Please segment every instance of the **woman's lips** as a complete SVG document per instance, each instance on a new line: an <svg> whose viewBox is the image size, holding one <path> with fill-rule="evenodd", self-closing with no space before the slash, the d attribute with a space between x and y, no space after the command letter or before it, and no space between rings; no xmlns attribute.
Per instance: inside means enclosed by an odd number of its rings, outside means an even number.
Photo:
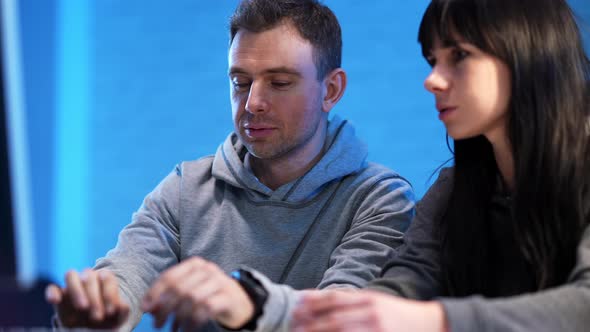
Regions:
<svg viewBox="0 0 590 332"><path fill-rule="evenodd" d="M446 107L448 108L443 108L439 110L439 116L438 114L439 119L443 121L449 117L456 109L456 107Z"/></svg>

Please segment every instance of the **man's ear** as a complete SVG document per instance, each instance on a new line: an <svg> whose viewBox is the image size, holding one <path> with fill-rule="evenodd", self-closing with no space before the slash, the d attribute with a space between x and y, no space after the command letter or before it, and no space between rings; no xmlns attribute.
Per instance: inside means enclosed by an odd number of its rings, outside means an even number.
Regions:
<svg viewBox="0 0 590 332"><path fill-rule="evenodd" d="M323 82L323 91L322 110L327 113L336 105L343 95L346 88L347 82L347 78L346 73L342 68L337 68L330 72L325 78Z"/></svg>

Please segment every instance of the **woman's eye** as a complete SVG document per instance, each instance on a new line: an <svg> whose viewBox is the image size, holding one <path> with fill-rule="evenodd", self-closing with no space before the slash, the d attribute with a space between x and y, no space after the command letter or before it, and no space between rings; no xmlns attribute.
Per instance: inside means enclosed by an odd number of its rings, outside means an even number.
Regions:
<svg viewBox="0 0 590 332"><path fill-rule="evenodd" d="M470 53L466 51L461 49L454 49L452 53L453 60L456 62L458 62L462 60L468 56L469 54Z"/></svg>
<svg viewBox="0 0 590 332"><path fill-rule="evenodd" d="M434 67L436 63L436 60L434 56L428 56L426 57L425 58L426 62L431 66L429 67Z"/></svg>

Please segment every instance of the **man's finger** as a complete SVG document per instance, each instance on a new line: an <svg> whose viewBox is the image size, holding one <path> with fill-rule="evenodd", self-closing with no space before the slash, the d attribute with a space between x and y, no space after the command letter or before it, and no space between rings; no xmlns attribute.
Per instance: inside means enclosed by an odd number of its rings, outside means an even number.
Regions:
<svg viewBox="0 0 590 332"><path fill-rule="evenodd" d="M171 285L160 294L159 298L153 300L150 313L153 314L157 327L159 323L164 324L169 314L177 311L179 303L187 298L191 291L191 290L199 287L203 279L208 277L200 271L198 267L193 266L193 268L186 271L186 274L178 276L178 280L174 281Z"/></svg>
<svg viewBox="0 0 590 332"><path fill-rule="evenodd" d="M180 328L180 322L175 318L172 325L171 331L174 332L178 332Z"/></svg>
<svg viewBox="0 0 590 332"><path fill-rule="evenodd" d="M115 314L120 304L119 292L118 287L118 283L114 275L108 271L104 270L102 271L98 271L98 276L101 287L102 297L106 314L106 315L110 316Z"/></svg>
<svg viewBox="0 0 590 332"><path fill-rule="evenodd" d="M83 270L81 277L82 283L86 290L86 294L88 298L90 305L90 317L95 321L100 321L104 319L104 307L102 297L102 292L100 288L101 286L98 279L98 274L94 271L90 269Z"/></svg>
<svg viewBox="0 0 590 332"><path fill-rule="evenodd" d="M119 308L115 311L118 312L117 322L119 326L124 323L127 319L129 315L130 311L130 308L128 304L122 301L119 301L118 307Z"/></svg>
<svg viewBox="0 0 590 332"><path fill-rule="evenodd" d="M57 305L62 302L63 298L63 291L58 286L54 284L51 284L45 288L45 297L48 302L54 305Z"/></svg>
<svg viewBox="0 0 590 332"><path fill-rule="evenodd" d="M235 329L251 319L251 315L253 314L253 303L250 310L234 300L234 298L219 293L223 292L219 292L214 294L207 299L207 307L212 319L213 319L225 326Z"/></svg>
<svg viewBox="0 0 590 332"><path fill-rule="evenodd" d="M206 308L204 307L193 307L192 320L191 318L189 326L190 330L195 330L204 325L208 322L210 318L210 314Z"/></svg>
<svg viewBox="0 0 590 332"><path fill-rule="evenodd" d="M222 287L223 281L220 279L220 276L209 276L209 277L201 281L198 287L194 287L190 290L189 294L190 298L194 305L207 305L206 300L210 297L215 295L223 295L220 291ZM224 275L221 278L229 278Z"/></svg>
<svg viewBox="0 0 590 332"><path fill-rule="evenodd" d="M71 270L66 273L66 292L70 299L74 307L79 310L87 310L89 307L89 301L85 292L85 287L83 286L79 276L76 271Z"/></svg>
<svg viewBox="0 0 590 332"><path fill-rule="evenodd" d="M175 284L192 269L199 266L203 260L195 257L185 261L165 271L161 276L152 286L143 299L141 309L144 311L149 312L153 310L155 305L163 293L170 287Z"/></svg>
<svg viewBox="0 0 590 332"><path fill-rule="evenodd" d="M107 281L103 280L103 286L107 290L103 290L103 294L108 293L109 302L112 312L107 315L115 315L116 319L115 320L118 327L122 324L127 320L130 313L130 307L128 303L123 300L119 294L118 282L115 276L111 273L107 271L103 272L108 272L108 276L103 276Z"/></svg>
<svg viewBox="0 0 590 332"><path fill-rule="evenodd" d="M232 299L225 295L220 292L211 295L206 301L207 305L206 306L211 314L212 314L217 321L220 315L224 318L223 315L230 311L231 305L239 305L238 303L232 302Z"/></svg>
<svg viewBox="0 0 590 332"><path fill-rule="evenodd" d="M183 327L187 327L189 326L192 318L193 308L192 302L188 300L185 300L180 302L175 312L175 324L177 324L178 328Z"/></svg>

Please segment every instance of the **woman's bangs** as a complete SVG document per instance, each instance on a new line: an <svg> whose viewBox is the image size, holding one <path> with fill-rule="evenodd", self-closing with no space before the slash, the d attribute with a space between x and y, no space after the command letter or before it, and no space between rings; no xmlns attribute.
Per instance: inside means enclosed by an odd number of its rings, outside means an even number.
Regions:
<svg viewBox="0 0 590 332"><path fill-rule="evenodd" d="M433 48L435 40L440 40L442 46L450 46L455 45L459 42L468 42L482 49L488 49L480 27L477 23L481 18L473 1L465 1L433 0L428 7L420 24L418 40L422 47L422 52L424 56L428 55Z"/></svg>

